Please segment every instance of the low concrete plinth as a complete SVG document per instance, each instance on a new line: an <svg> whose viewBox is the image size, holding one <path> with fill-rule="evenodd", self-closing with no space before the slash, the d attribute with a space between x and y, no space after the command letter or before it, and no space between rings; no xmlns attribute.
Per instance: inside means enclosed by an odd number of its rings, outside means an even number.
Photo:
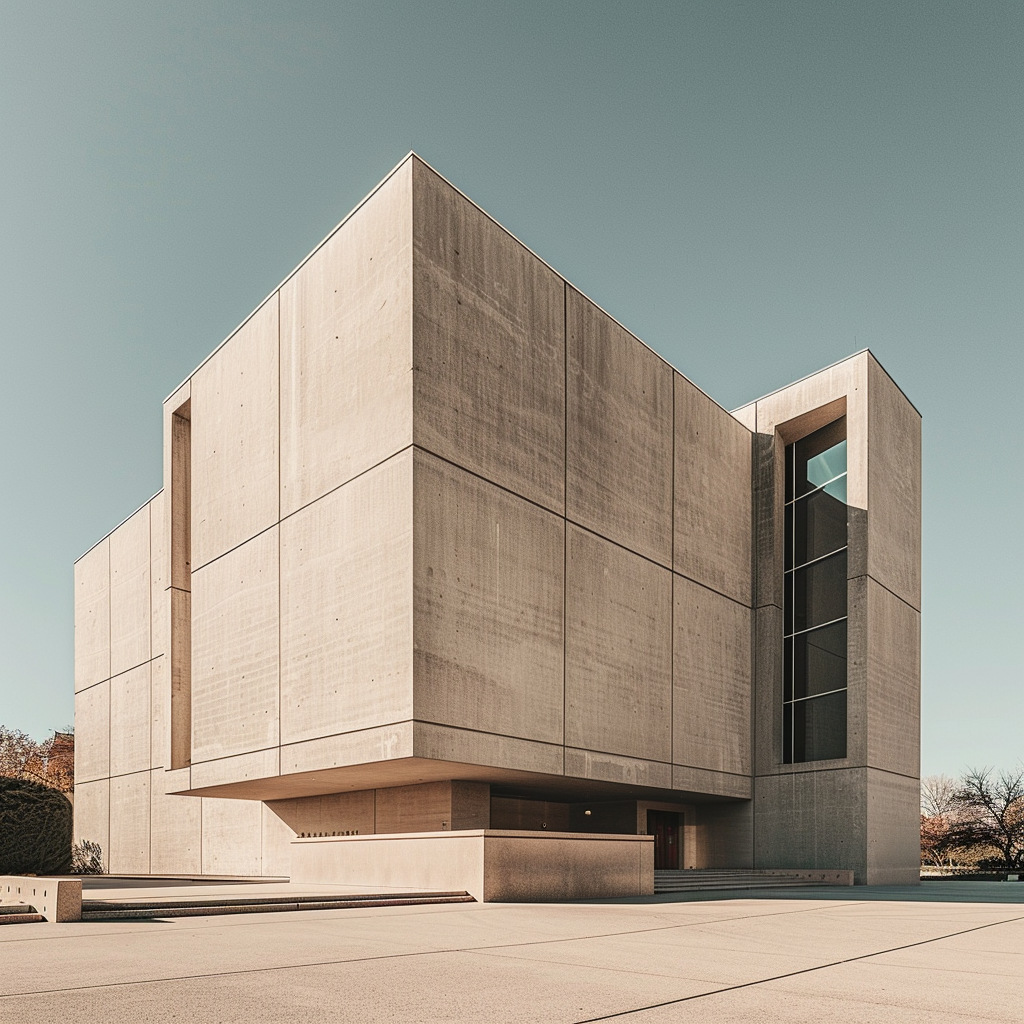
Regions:
<svg viewBox="0 0 1024 1024"><path fill-rule="evenodd" d="M291 841L292 883L333 884L448 891L464 890L482 902L532 902L654 894L654 840L652 836L584 834L482 829L462 831L302 838Z"/></svg>
<svg viewBox="0 0 1024 1024"><path fill-rule="evenodd" d="M52 922L80 921L82 916L82 878L68 878L47 876L9 875L0 877L0 902L24 904L31 907L46 920Z"/></svg>

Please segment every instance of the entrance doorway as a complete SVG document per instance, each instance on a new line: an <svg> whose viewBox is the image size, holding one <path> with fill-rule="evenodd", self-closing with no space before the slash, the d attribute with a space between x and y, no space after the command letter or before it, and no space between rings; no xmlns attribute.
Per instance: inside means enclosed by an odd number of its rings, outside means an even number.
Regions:
<svg viewBox="0 0 1024 1024"><path fill-rule="evenodd" d="M673 812L647 810L647 834L654 836L654 869L680 869L679 843L680 825L680 814Z"/></svg>

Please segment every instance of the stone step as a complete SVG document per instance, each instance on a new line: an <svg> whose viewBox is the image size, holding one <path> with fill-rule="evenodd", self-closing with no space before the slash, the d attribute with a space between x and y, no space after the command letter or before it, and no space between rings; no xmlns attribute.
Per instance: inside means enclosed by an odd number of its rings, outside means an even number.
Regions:
<svg viewBox="0 0 1024 1024"><path fill-rule="evenodd" d="M335 896L296 896L224 898L211 897L191 899L139 901L83 900L82 920L103 920L225 915L230 914L287 912L314 910L356 909L382 907L428 905L475 902L474 898L464 891L454 892L399 893Z"/></svg>
<svg viewBox="0 0 1024 1024"><path fill-rule="evenodd" d="M659 870L655 870L655 893L676 892L798 887L831 884L824 881L809 878L797 873L771 873L754 871L689 869L685 870Z"/></svg>
<svg viewBox="0 0 1024 1024"><path fill-rule="evenodd" d="M17 924L23 924L43 922L45 919L30 906L18 903L0 904L0 925Z"/></svg>

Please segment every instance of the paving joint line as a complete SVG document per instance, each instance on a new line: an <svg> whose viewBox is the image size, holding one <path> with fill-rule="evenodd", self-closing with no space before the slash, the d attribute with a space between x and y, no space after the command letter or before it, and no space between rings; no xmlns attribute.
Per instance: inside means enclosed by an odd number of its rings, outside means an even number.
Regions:
<svg viewBox="0 0 1024 1024"><path fill-rule="evenodd" d="M595 1017L580 1019L572 1024L595 1024L602 1021L617 1019L683 1003L803 975L900 951L925 945L966 934L1024 920L1024 915L1002 921L988 923L912 943L877 951L775 976L729 986L706 992Z"/></svg>
<svg viewBox="0 0 1024 1024"><path fill-rule="evenodd" d="M571 936L517 943L505 943L483 946L415 950L407 953L394 953L345 959L282 965L161 978L153 978L12 993L0 993L0 1000L25 996L94 990L244 975L308 968L360 963L417 956L443 955L453 953L476 953L486 950L512 949L566 942L576 942L673 930L707 924L717 924L760 919L802 913L810 913L836 906L830 903L829 907L810 907L797 910L722 919L671 924L650 928L601 933L597 935ZM28 939L19 941L46 941L50 938L41 936L36 939ZM843 904L839 906L860 906L858 902ZM127 930L104 934L128 934ZM65 935L52 937L56 939L72 937ZM182 921L194 921L182 917Z"/></svg>

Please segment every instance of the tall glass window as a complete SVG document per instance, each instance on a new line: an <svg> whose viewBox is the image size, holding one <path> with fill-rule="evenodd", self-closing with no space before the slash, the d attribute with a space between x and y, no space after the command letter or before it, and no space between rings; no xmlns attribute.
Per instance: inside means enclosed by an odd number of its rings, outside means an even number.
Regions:
<svg viewBox="0 0 1024 1024"><path fill-rule="evenodd" d="M783 763L796 763L846 757L847 722L847 458L845 416L786 448L783 732Z"/></svg>

